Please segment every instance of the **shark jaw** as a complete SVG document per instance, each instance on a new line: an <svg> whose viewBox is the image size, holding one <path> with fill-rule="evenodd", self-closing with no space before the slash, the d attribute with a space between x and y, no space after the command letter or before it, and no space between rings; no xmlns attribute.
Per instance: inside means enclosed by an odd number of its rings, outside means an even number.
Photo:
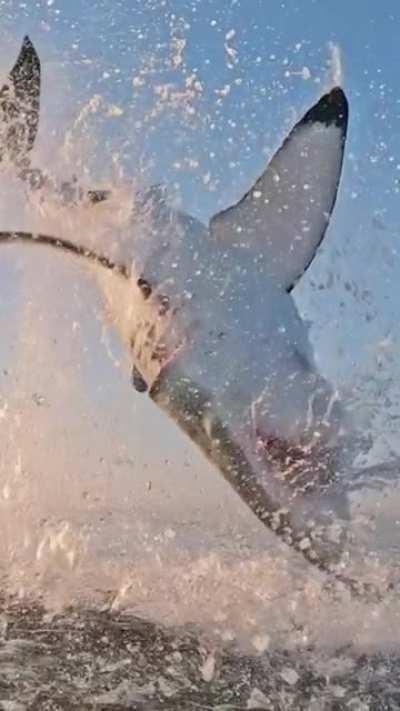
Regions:
<svg viewBox="0 0 400 711"><path fill-rule="evenodd" d="M150 390L150 398L172 418L217 468L259 519L290 546L295 548L311 563L326 572L335 572L342 553L346 499L342 492L335 492L335 497L325 494L323 487L318 487L317 492L300 492L284 481L283 470L272 464L267 464L265 457L257 452L250 432L243 426L239 432L230 425L225 411L221 410L212 393L205 391L180 368L179 357L164 368ZM343 517L343 529L338 518L338 511Z"/></svg>
<svg viewBox="0 0 400 711"><path fill-rule="evenodd" d="M78 244L62 236L14 232L0 233L0 242L28 241L61 249L100 267L99 275L110 311L132 356L134 387L141 392L148 390L151 398L190 436L242 497L261 521L314 564L326 570L335 569L344 543L340 522L346 520L346 498L335 479L343 425L342 413L331 387L316 371L306 326L300 319L290 292L312 261L325 234L336 199L341 171L348 117L347 99L337 86L320 99L295 126L260 178L237 204L212 218L208 227L167 207L163 194L152 189L139 200L131 224L132 235L142 234L149 250L137 275L133 274L136 238L116 245L101 240L95 249L86 243L84 234ZM28 180L33 133L9 155L18 170L23 163L25 172L20 174L30 191L39 189ZM32 66L34 47L27 44L21 65ZM106 206L109 196L106 192L99 200L90 200L95 211L99 202ZM38 103L36 97L30 126L37 126ZM31 72L31 89L37 97L37 73ZM23 116L22 99L17 97L14 114ZM47 181L38 181L45 201Z"/></svg>

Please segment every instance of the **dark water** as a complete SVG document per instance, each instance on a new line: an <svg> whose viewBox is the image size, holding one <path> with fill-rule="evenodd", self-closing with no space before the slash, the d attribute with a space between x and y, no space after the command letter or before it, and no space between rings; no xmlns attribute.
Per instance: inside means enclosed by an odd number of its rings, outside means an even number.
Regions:
<svg viewBox="0 0 400 711"><path fill-rule="evenodd" d="M31 710L142 710L177 709L181 710L212 709L220 711L252 709L288 710L395 709L400 708L400 658L397 654L353 655L349 646L330 655L311 649L293 653L278 649L256 656L245 655L233 646L216 644L200 630L186 627L164 627L126 614L97 609L69 608L63 614L49 615L39 603L2 599L0 606L0 708L14 711Z"/></svg>

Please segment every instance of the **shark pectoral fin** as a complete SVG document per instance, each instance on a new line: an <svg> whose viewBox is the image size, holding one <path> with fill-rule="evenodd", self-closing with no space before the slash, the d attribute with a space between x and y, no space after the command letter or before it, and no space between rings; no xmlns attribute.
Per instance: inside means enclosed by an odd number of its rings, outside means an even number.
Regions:
<svg viewBox="0 0 400 711"><path fill-rule="evenodd" d="M0 91L0 161L8 160L17 167L25 167L29 164L28 155L32 148L37 134L39 119L40 97L40 61L35 49L29 38L26 36L15 64L9 75L9 80Z"/></svg>
<svg viewBox="0 0 400 711"><path fill-rule="evenodd" d="M325 233L336 198L341 172L348 119L348 105L344 92L337 86L320 99L295 126L262 175L239 203L215 216L210 223L210 232L221 243L251 246L265 257L265 270L283 288L290 291L312 261Z"/></svg>

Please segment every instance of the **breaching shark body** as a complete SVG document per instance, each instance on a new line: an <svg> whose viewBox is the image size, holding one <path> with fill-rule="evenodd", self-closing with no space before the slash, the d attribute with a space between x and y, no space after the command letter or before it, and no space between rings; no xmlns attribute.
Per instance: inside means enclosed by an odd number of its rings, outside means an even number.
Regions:
<svg viewBox="0 0 400 711"><path fill-rule="evenodd" d="M343 525L347 516L347 501L340 478L341 456L346 446L346 418L334 390L316 369L305 323L300 319L291 291L313 259L324 236L335 203L341 172L348 120L348 105L343 89L334 86L297 123L264 172L238 204L213 217L208 226L168 206L163 189L153 188L135 196L130 235L118 243L100 243L95 250L82 240L75 243L55 236L17 232L0 233L0 242L28 241L58 247L104 267L103 289L122 337L132 354L133 384L138 391L144 392L182 428L226 478L261 521L323 570L334 570L343 547ZM40 63L32 44L25 38L21 53L10 75L14 110L2 113L9 147L2 148L30 190L46 190L46 174L31 167L29 157L38 123L40 84ZM148 256L138 273L135 269L135 247L138 237L145 242ZM125 303L113 297L112 280L124 285ZM94 204L108 199L108 192L89 191L89 201ZM17 118L20 134L12 133L11 125Z"/></svg>

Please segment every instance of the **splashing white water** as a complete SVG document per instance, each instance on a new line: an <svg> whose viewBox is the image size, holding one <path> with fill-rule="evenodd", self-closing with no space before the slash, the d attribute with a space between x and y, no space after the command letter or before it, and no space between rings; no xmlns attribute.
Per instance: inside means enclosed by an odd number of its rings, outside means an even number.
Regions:
<svg viewBox="0 0 400 711"><path fill-rule="evenodd" d="M328 48L330 52L330 57L328 62L330 70L329 72L330 76L330 80L333 86L343 86L344 76L343 65L340 47L336 44L332 42L328 42Z"/></svg>

